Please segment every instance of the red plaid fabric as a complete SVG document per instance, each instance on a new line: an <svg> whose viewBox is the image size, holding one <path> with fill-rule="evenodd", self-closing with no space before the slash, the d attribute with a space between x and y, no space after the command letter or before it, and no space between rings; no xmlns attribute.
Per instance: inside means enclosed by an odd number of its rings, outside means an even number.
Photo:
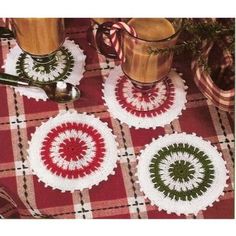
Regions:
<svg viewBox="0 0 236 236"><path fill-rule="evenodd" d="M14 200L9 195L2 186L1 188L0 186L0 218L19 218L19 215L17 210L17 206Z"/></svg>
<svg viewBox="0 0 236 236"><path fill-rule="evenodd" d="M197 60L192 61L192 68L194 75L194 80L196 84L201 91L206 97L212 101L214 105L221 109L225 111L229 111L230 112L234 110L234 102L235 92L234 88L229 90L224 90L218 87L207 72L205 71L203 67L199 66ZM223 58L221 65L219 65L220 69L220 70L219 74L223 73L226 68L228 67L232 67L233 65L233 59L231 54L226 50L222 50ZM213 44L204 42L206 44L203 46L203 50L205 53L205 57L208 57L209 53L212 48Z"/></svg>
<svg viewBox="0 0 236 236"><path fill-rule="evenodd" d="M213 206L204 211L200 211L197 216L189 215L187 218L233 218L234 214L234 120L229 113L220 110L199 91L195 84L191 73L190 64L186 57L177 57L173 65L179 71L189 87L188 91L186 109L180 117L164 127L153 129L140 129L130 128L125 124L121 124L118 119L113 119L105 107L102 97L102 84L105 77L117 62L113 60L109 60L95 51L87 42L87 33L90 23L89 19L66 19L67 36L78 44L84 51L87 57L86 62L86 70L79 86L83 96L76 102L61 105L51 101L37 101L18 95L13 88L0 86L0 184L15 203L17 207L18 218L80 218L84 219L115 218L160 218L165 219L176 218L186 218L182 215L168 214L164 211L158 211L156 206L152 206L150 202L140 190L136 175L137 157L144 146L160 135L170 134L176 132L196 133L217 146L227 164L230 177L228 181L229 186L224 190L225 195L221 197L219 202L215 202ZM120 153L120 159L114 175L110 176L107 181L103 182L89 190L62 193L58 190L53 190L49 187L45 187L31 171L27 157L28 142L35 130L41 123L58 114L58 111L72 109L94 115L107 123L117 137ZM0 67L4 64L7 53L15 44L15 40L1 40L0 47ZM0 215L6 218L14 218L5 211L15 207L9 205L5 198L0 198Z"/></svg>

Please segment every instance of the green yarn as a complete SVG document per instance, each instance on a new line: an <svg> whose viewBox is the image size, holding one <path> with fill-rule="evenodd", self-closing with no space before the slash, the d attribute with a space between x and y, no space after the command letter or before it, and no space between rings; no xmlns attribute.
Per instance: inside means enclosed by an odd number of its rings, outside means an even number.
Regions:
<svg viewBox="0 0 236 236"><path fill-rule="evenodd" d="M207 155L202 151L192 145L180 143L181 144L174 144L163 148L157 152L152 159L149 167L150 169L150 176L155 187L160 191L167 197L177 200L190 201L195 198L202 195L211 185L213 181L214 177L214 168L211 161ZM182 155L185 153L191 155L202 165L203 173L203 177L198 179L197 184L198 185L190 189L178 191L174 188L170 189L169 185L166 185L161 177L163 177L162 169L160 168L160 164L163 164L163 162L168 156L172 157L175 152L177 156L178 155ZM169 166L168 173L172 180L176 182L183 183L190 181L194 178L195 171L193 163L190 161L181 160L177 160Z"/></svg>
<svg viewBox="0 0 236 236"><path fill-rule="evenodd" d="M186 162L182 160L180 161L176 161L176 163L170 165L170 170L169 168L170 176L176 181L182 182L186 181L185 182L189 181L189 179L193 179L193 175L195 172L193 165L192 166L190 162Z"/></svg>
<svg viewBox="0 0 236 236"><path fill-rule="evenodd" d="M56 56L63 57L65 58L65 63L61 73L58 73L58 75L53 77L55 78L54 79L49 81L55 81L64 80L68 78L68 77L71 73L75 62L72 54L67 48L63 47L61 47L60 51L57 52ZM16 71L18 75L22 78L26 78L37 82L42 84L44 83L48 83L48 81L42 81L36 80L31 76L29 74L25 69L27 66L25 59L26 59L27 55L26 53L21 53L17 61L16 66ZM56 60L51 63L43 65L38 64L34 62L33 69L34 71L39 73L48 74L52 71L56 70L56 69L58 65L58 61Z"/></svg>

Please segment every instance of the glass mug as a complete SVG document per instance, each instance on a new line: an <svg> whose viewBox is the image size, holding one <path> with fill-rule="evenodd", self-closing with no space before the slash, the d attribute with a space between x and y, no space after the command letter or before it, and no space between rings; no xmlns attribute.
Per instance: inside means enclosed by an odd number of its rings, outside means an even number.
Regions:
<svg viewBox="0 0 236 236"><path fill-rule="evenodd" d="M173 50L166 53L154 53L155 50L162 49L167 49L173 47L176 43L182 27L183 21L182 19L149 18L133 18L126 23L135 29L137 36L135 37L127 31L123 31L121 37L121 48L125 58L123 62L121 62L121 66L124 73L137 88L144 90L152 88L154 84L162 80L167 77L171 69L173 54Z"/></svg>
<svg viewBox="0 0 236 236"><path fill-rule="evenodd" d="M13 33L18 45L24 52L28 54L38 63L45 64L49 63L55 59L55 54L60 48L64 42L65 38L65 34L64 19L62 18L11 18L10 23L12 27Z"/></svg>

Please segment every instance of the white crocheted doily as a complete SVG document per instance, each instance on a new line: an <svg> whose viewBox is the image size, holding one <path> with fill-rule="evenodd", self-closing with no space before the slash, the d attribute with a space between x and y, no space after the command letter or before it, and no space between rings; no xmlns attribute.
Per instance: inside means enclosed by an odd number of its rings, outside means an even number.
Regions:
<svg viewBox="0 0 236 236"><path fill-rule="evenodd" d="M137 170L138 180L140 184L141 191L150 199L152 204L158 206L159 210L164 210L168 213L185 214L185 215L192 214L196 215L201 210L205 210L208 206L212 206L214 201L219 201L219 197L224 194L224 188L227 187L226 182L228 178L227 174L228 172L225 166L225 162L222 157L222 154L217 151L216 147L212 146L209 141L205 141L200 137L195 134L177 133L154 139L150 145L147 145L140 155Z"/></svg>
<svg viewBox="0 0 236 236"><path fill-rule="evenodd" d="M77 44L70 40L65 40L65 41L62 47L56 54L57 59L56 62L49 66L42 66L36 65L31 57L22 51L18 45L11 49L6 59L4 69L5 67L5 73L16 75L42 83L47 83L52 81L63 80L70 83L74 85L78 85L82 77L84 72L85 60L86 57L83 52ZM45 101L47 97L46 93L42 89L33 87L16 87L15 90L21 94L26 96L29 98L33 98L37 100L41 99Z"/></svg>
<svg viewBox="0 0 236 236"><path fill-rule="evenodd" d="M113 117L119 119L120 121L136 128L154 128L168 124L182 114L182 110L185 110L186 96L186 92L187 86L184 85L184 82L181 78L175 71L171 71L167 79L164 81L157 83L153 89L149 92L144 94L134 88L133 84L124 75L119 65L113 70L110 73L104 84L103 95L104 93L103 100L104 99L109 111Z"/></svg>
<svg viewBox="0 0 236 236"><path fill-rule="evenodd" d="M31 168L38 177L40 181L44 182L46 186L50 186L54 189L59 189L62 191L68 191L81 190L85 188L90 188L94 185L98 185L102 181L107 180L109 174L113 174L118 158L118 153L117 144L110 128L108 128L107 124L94 117L93 115L79 114L75 111L68 111L60 114L55 117L50 119L37 128L29 143L28 156Z"/></svg>

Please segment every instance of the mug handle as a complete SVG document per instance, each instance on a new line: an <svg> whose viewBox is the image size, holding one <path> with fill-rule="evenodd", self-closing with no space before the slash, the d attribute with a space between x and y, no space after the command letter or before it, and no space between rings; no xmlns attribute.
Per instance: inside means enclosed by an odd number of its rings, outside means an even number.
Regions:
<svg viewBox="0 0 236 236"><path fill-rule="evenodd" d="M3 22L5 22L6 27L0 27L0 38L4 38L9 39L14 38L14 34L12 30L11 29L11 23L10 19L6 18L2 18L3 20Z"/></svg>
<svg viewBox="0 0 236 236"><path fill-rule="evenodd" d="M118 56L115 49L114 49L113 45L109 45L105 43L104 38L104 36L110 39L110 30L112 26L115 23L111 22L106 22L104 23L99 25L97 30L95 38L96 42L96 46L97 45L100 52L105 56L109 58L116 59L118 58Z"/></svg>

